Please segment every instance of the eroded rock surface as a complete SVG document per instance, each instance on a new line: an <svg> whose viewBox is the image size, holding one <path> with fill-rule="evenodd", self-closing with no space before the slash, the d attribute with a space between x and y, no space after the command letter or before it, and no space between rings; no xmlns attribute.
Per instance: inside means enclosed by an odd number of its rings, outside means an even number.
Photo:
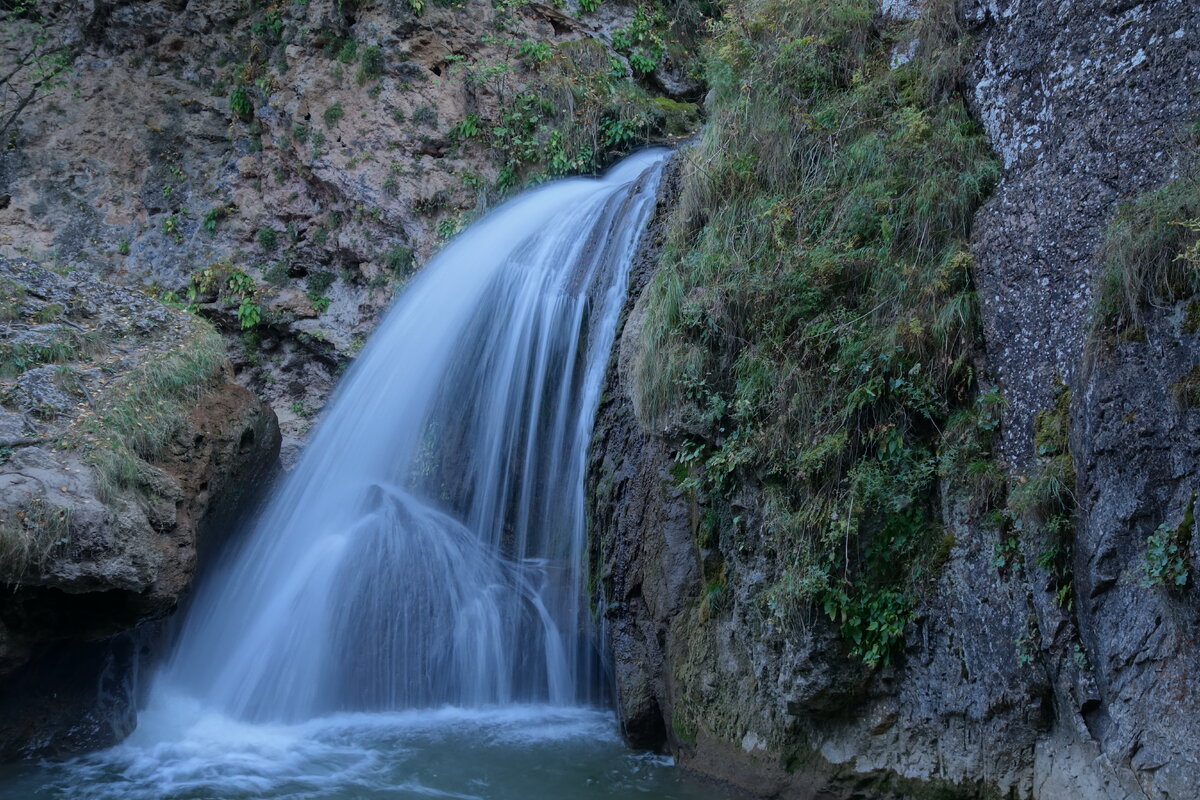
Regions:
<svg viewBox="0 0 1200 800"><path fill-rule="evenodd" d="M237 510L249 505L276 463L280 441L278 424L270 408L233 380L220 340L206 323L143 294L70 273L61 275L28 261L0 261L3 313L0 442L0 579L5 587L0 605L0 758L45 755L112 744L131 731L141 639L136 631L171 612L190 588L201 551L218 545ZM122 416L141 385L153 379L157 386L195 384L180 396L177 416L148 434L162 408L152 403L132 409L134 419ZM103 467L111 436L135 447L128 463L138 474L125 482ZM204 357L196 362L176 360L191 347Z"/></svg>

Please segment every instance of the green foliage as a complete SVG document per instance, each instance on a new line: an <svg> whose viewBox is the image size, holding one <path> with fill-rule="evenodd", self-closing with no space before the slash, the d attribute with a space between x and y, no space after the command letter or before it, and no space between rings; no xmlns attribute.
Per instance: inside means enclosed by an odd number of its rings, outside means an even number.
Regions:
<svg viewBox="0 0 1200 800"><path fill-rule="evenodd" d="M260 247L266 252L272 252L278 247L278 235L276 231L270 228L263 227L259 229L257 233L257 240Z"/></svg>
<svg viewBox="0 0 1200 800"><path fill-rule="evenodd" d="M378 46L373 45L364 49L360 57L360 63L356 78L360 86L377 79L382 76L384 69L384 59L382 51Z"/></svg>
<svg viewBox="0 0 1200 800"><path fill-rule="evenodd" d="M1178 591L1187 586L1190 576L1190 547L1193 530L1196 495L1192 494L1188 503L1183 520L1174 528L1164 522L1148 537L1143 555L1141 584L1145 587L1162 586Z"/></svg>
<svg viewBox="0 0 1200 800"><path fill-rule="evenodd" d="M262 318L261 309L253 300L250 296L242 298L237 311L237 315L240 327L244 330L253 328L259 324Z"/></svg>
<svg viewBox="0 0 1200 800"><path fill-rule="evenodd" d="M282 35L284 24L281 8L269 8L265 15L253 22L251 26L251 31L254 36L264 39L269 43L277 42Z"/></svg>
<svg viewBox="0 0 1200 800"><path fill-rule="evenodd" d="M350 64L355 60L358 50L358 43L354 38L344 39L345 40L337 39L333 40L332 45L336 51L335 57L338 62L344 64Z"/></svg>
<svg viewBox="0 0 1200 800"><path fill-rule="evenodd" d="M1103 269L1096 292L1092 339L1100 339L1111 333L1135 338L1142 326L1145 309L1170 304L1200 292L1200 176L1192 174L1142 195L1121 206L1107 227L1101 254Z"/></svg>
<svg viewBox="0 0 1200 800"><path fill-rule="evenodd" d="M340 102L336 102L325 109L322 115L326 127L332 129L343 119L345 112L343 107Z"/></svg>
<svg viewBox="0 0 1200 800"><path fill-rule="evenodd" d="M1053 405L1037 414L1034 427L1035 465L1031 475L1020 480L1009 496L1009 512L1017 519L1013 526L1024 535L1038 537L1039 549L1035 560L1036 566L1047 573L1059 605L1069 611L1074 607L1072 557L1077 505L1074 493L1076 476L1069 447L1069 415L1071 394L1061 382L1055 388Z"/></svg>
<svg viewBox="0 0 1200 800"><path fill-rule="evenodd" d="M164 217L161 226L162 232L173 239L178 244L183 242L183 222L179 215L173 213Z"/></svg>
<svg viewBox="0 0 1200 800"><path fill-rule="evenodd" d="M764 524L762 547L783 569L776 585L764 591L764 606L782 625L803 618L814 604L836 622L853 653L870 666L886 663L903 642L903 630L920 593L954 542L942 534L936 479L972 464L987 507L1002 493L1003 478L992 462L991 443L1003 401L995 395L976 400L977 306L967 245L973 214L998 178L999 166L960 96L934 91L946 61L966 57L956 30L926 31L922 54L904 66L888 69L890 41L876 28L876 4L870 0L760 0L727 6L707 52L712 97L704 140L690 154L659 271L648 290L647 315L635 367L637 413L652 430L687 430L691 479L710 504L725 508L746 485L760 493ZM643 12L615 43L657 58L654 18Z"/></svg>
<svg viewBox="0 0 1200 800"><path fill-rule="evenodd" d="M231 206L224 205L215 206L206 211L202 219L201 228L207 233L211 235L215 233L221 220L228 216Z"/></svg>
<svg viewBox="0 0 1200 800"><path fill-rule="evenodd" d="M547 61L553 56L554 50L553 46L550 42L542 40L535 41L525 40L518 45L517 55L529 67L533 68L539 66Z"/></svg>
<svg viewBox="0 0 1200 800"><path fill-rule="evenodd" d="M467 115L464 119L451 130L451 136L457 140L464 140L473 138L480 134L480 117L476 114L472 113Z"/></svg>
<svg viewBox="0 0 1200 800"><path fill-rule="evenodd" d="M253 107L246 89L244 86L238 85L231 90L229 97L229 104L231 113L238 119L245 121L249 121L253 115Z"/></svg>
<svg viewBox="0 0 1200 800"><path fill-rule="evenodd" d="M332 286L336 279L334 273L327 271L318 271L311 274L308 278L306 283L308 291L312 294L319 295L323 295Z"/></svg>
<svg viewBox="0 0 1200 800"><path fill-rule="evenodd" d="M664 12L660 7L650 13L644 6L637 6L634 18L628 26L615 30L612 37L612 45L615 50L628 58L631 67L636 74L646 74L652 72L666 56L666 46L663 33L668 27L668 20Z"/></svg>
<svg viewBox="0 0 1200 800"><path fill-rule="evenodd" d="M414 125L426 127L436 127L438 120L438 115L436 107L431 104L425 104L416 108L412 113L411 120Z"/></svg>

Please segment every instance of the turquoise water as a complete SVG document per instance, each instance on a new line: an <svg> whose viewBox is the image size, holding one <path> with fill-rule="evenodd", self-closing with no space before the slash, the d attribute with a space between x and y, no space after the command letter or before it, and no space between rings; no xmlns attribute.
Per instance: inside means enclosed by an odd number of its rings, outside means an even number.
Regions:
<svg viewBox="0 0 1200 800"><path fill-rule="evenodd" d="M402 798L467 798L485 800L531 800L567 798L660 798L664 800L716 800L729 796L672 767L669 758L630 751L621 742L612 713L593 709L528 706L497 709L455 709L334 715L292 725L248 724L206 711L184 698L156 702L154 716L143 716L135 734L119 747L67 761L20 765L0 771L0 799L67 798L74 800L239 800L243 798L303 800L398 800Z"/></svg>

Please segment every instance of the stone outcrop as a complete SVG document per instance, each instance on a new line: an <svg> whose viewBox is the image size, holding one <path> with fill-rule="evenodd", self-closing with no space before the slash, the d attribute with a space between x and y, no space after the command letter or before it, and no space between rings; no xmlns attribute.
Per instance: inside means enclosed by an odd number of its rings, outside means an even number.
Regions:
<svg viewBox="0 0 1200 800"><path fill-rule="evenodd" d="M679 491L671 458L679 442L637 426L629 365L640 330L638 301L631 304L599 416L589 479L593 543L622 720L631 742L670 748L680 764L771 797L1182 798L1200 793L1197 729L1197 593L1195 575L1184 591L1139 585L1146 538L1160 525L1185 526L1198 485L1195 468L1200 420L1189 394L1200 349L1183 307L1156 310L1142 340L1087 346L1103 231L1120 203L1180 176L1195 163L1194 121L1200 117L1200 30L1193 5L1183 0L1112 3L972 2L960 5L960 16L976 43L966 91L1006 169L994 197L977 215L973 245L987 354L985 364L1007 400L1002 453L1012 486L1035 470L1034 426L1037 415L1067 397L1078 509L1069 565L1074 601L1066 604L1038 558L1043 542L1021 544L1023 568L996 567L1002 533L947 487L942 495L946 564L906 629L903 657L872 672L854 661L820 610L780 631L764 592L779 570L756 532L758 499L750 489L731 500L740 527L717 545L727 587L717 606L706 597L704 504ZM889 4L892 18L907 19L919 3ZM702 706L707 726L695 726L691 710ZM1197 537L1191 538L1190 563L1200 563Z"/></svg>
<svg viewBox="0 0 1200 800"><path fill-rule="evenodd" d="M0 607L0 758L54 754L112 744L132 730L140 650L151 642L145 634L154 621L168 615L188 592L201 555L217 546L238 514L248 508L277 463L280 441L278 423L269 407L233 380L220 340L207 325L144 294L69 273L61 275L28 261L1 261L0 270L3 316L0 434L0 580L5 585ZM126 446L135 480L118 479L104 460ZM148 404L127 407L152 380L157 401L172 393L179 397L178 406ZM154 417L165 409L179 413L159 428Z"/></svg>

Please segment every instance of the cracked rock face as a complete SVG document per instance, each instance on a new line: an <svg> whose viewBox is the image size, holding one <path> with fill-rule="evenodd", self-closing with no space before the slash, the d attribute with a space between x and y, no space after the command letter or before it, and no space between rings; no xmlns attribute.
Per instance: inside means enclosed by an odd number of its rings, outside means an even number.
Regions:
<svg viewBox="0 0 1200 800"><path fill-rule="evenodd" d="M1013 469L1022 470L1031 452L1033 414L1047 406L1057 378L1071 383L1079 368L1098 271L1096 256L1105 226L1119 203L1180 176L1190 161L1190 127L1200 115L1200 25L1190 0L1152 0L1133 2L1037 4L1020 0L971 1L963 9L976 41L969 96L995 150L1003 159L1005 172L996 193L976 217L974 251L989 363L1009 404L1004 445Z"/></svg>

